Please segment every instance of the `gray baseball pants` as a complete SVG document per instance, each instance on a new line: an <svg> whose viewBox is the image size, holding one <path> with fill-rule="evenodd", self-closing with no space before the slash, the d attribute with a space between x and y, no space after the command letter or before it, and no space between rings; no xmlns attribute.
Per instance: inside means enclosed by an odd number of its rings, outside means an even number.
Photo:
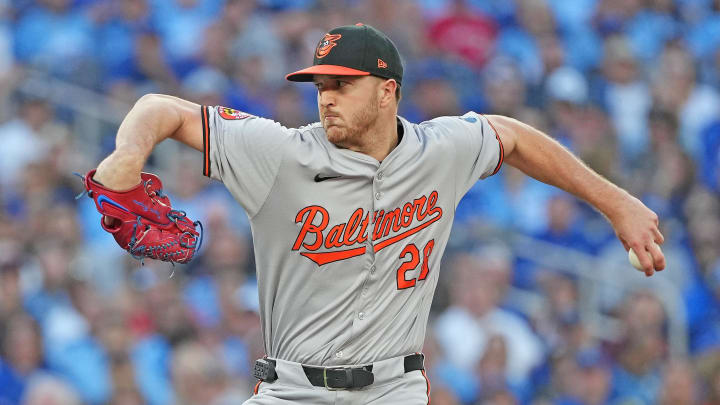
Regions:
<svg viewBox="0 0 720 405"><path fill-rule="evenodd" d="M254 395L243 404L247 405L303 404L324 405L356 405L369 404L378 405L382 404L423 405L429 404L430 384L423 369L405 373L404 364L404 356L373 362L374 383L358 389L346 390L330 390L310 384L301 364L277 359L275 370L279 378L272 383L266 382L261 382L256 385Z"/></svg>

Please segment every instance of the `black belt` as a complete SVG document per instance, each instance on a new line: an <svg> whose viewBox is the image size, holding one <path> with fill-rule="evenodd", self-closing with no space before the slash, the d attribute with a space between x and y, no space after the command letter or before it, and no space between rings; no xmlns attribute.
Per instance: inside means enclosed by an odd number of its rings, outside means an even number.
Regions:
<svg viewBox="0 0 720 405"><path fill-rule="evenodd" d="M372 372L373 365L357 367L322 367L308 366L302 365L303 369L310 383L315 386L331 389L347 389L360 388L374 383L374 376ZM419 353L409 355L404 358L404 369L406 373L412 371L424 369L424 355Z"/></svg>

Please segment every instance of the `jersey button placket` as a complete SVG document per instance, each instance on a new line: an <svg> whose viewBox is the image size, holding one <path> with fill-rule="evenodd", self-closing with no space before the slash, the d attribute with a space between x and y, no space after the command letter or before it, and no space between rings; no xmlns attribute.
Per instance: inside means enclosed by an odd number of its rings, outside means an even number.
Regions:
<svg viewBox="0 0 720 405"><path fill-rule="evenodd" d="M378 171L375 176L375 181L373 181L374 200L372 212L378 211L380 205L379 201L383 198L383 192L379 190L379 183L384 177L383 171ZM361 307L365 304L368 294L370 279L372 279L376 272L376 266L373 262L368 270L369 270L368 279L366 279L361 291ZM369 233L370 236L367 241L369 250L374 253L374 243L372 239L372 230ZM367 315L365 311L359 310L357 313L357 318L359 321L363 321Z"/></svg>

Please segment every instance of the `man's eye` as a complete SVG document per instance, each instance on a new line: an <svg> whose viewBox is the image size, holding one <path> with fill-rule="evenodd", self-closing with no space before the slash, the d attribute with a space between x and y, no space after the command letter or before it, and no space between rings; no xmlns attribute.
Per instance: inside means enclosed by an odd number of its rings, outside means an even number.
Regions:
<svg viewBox="0 0 720 405"><path fill-rule="evenodd" d="M347 83L348 82L338 80L337 82L337 86L340 87L344 87Z"/></svg>

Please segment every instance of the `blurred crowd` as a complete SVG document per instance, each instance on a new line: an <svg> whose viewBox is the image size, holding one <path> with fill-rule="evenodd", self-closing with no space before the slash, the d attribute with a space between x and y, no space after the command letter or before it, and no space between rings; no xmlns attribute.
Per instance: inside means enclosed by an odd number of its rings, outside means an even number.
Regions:
<svg viewBox="0 0 720 405"><path fill-rule="evenodd" d="M75 106L69 94L50 94L38 83L59 81L129 107L146 92L173 94L202 104L229 106L295 127L317 120L314 86L284 82L284 74L310 64L316 43L330 27L364 22L385 31L400 49L405 67L400 115L416 122L442 115L459 115L469 110L511 116L535 126L559 140L601 174L630 191L660 215L669 269L647 280L628 266L626 255L606 221L589 206L506 165L499 174L477 184L461 202L433 306L425 350L433 404L634 405L720 405L720 45L720 0L0 0L0 405L185 405L242 403L252 392L251 363L263 355L251 237L246 215L220 184L202 177L199 154L167 144L151 157L148 169L159 173L174 203L205 224L206 241L196 260L185 267L131 259L99 225L99 216L89 198L74 199L83 187L72 171L87 172L112 150L119 110L91 117Z"/></svg>

